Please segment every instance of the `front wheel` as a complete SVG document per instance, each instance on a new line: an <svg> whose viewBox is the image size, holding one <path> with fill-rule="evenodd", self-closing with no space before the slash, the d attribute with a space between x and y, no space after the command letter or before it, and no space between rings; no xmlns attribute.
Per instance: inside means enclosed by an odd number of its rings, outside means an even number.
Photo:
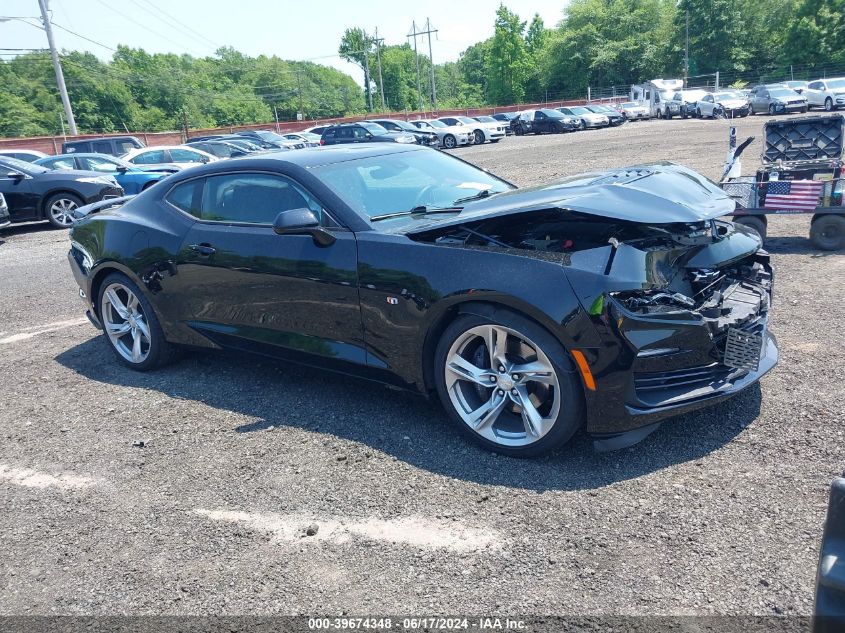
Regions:
<svg viewBox="0 0 845 633"><path fill-rule="evenodd" d="M147 371L167 364L175 357L176 349L166 341L162 329L151 304L135 283L122 273L112 273L101 284L97 299L99 310L99 314L105 337L111 349L122 363L133 369L140 371Z"/></svg>
<svg viewBox="0 0 845 633"><path fill-rule="evenodd" d="M73 212L84 203L78 196L68 193L58 193L50 197L45 203L46 217L52 226L59 228L68 228L73 222Z"/></svg>
<svg viewBox="0 0 845 633"><path fill-rule="evenodd" d="M449 149L454 149L457 144L456 138L452 134L447 134L443 140L443 144L444 148Z"/></svg>
<svg viewBox="0 0 845 633"><path fill-rule="evenodd" d="M776 113L776 109L774 105L772 104L771 104L768 109L769 114L770 116L774 116Z"/></svg>
<svg viewBox="0 0 845 633"><path fill-rule="evenodd" d="M577 375L563 347L545 330L525 317L505 309L490 310L490 315L462 314L446 328L435 352L435 375L437 390L443 405L462 433L489 450L516 457L533 457L560 447L568 441L583 423L583 397Z"/></svg>
<svg viewBox="0 0 845 633"><path fill-rule="evenodd" d="M587 126L586 121L583 119L582 118L579 122L579 130L583 131L586 130Z"/></svg>
<svg viewBox="0 0 845 633"><path fill-rule="evenodd" d="M481 146L485 141L485 133L481 130L475 130L473 134L474 138L474 143Z"/></svg>
<svg viewBox="0 0 845 633"><path fill-rule="evenodd" d="M750 229L759 236L761 242L765 242L767 231L767 225L765 221L759 217L749 215L747 216L734 217L733 220L734 224L738 224Z"/></svg>
<svg viewBox="0 0 845 633"><path fill-rule="evenodd" d="M832 99L829 97L825 100L824 107L825 111L829 112L833 111L833 103Z"/></svg>

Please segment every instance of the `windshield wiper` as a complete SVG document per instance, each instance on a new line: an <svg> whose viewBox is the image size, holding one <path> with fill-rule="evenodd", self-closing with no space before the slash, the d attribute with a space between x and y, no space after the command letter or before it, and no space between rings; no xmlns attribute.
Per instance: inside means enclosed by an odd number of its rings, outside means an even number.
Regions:
<svg viewBox="0 0 845 633"><path fill-rule="evenodd" d="M444 208L434 207L429 207L422 205L413 208L407 211L394 212L370 217L370 221L377 221L406 216L421 216L440 213L457 213L463 210L459 207L448 207Z"/></svg>
<svg viewBox="0 0 845 633"><path fill-rule="evenodd" d="M457 205L466 202L472 201L489 197L496 193L502 193L497 191L495 192L488 189L483 190L479 191L475 194L455 200L453 204Z"/></svg>

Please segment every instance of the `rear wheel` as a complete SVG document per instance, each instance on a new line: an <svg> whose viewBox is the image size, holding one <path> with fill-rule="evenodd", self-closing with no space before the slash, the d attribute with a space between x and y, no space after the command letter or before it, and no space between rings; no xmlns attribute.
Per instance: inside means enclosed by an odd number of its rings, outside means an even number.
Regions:
<svg viewBox="0 0 845 633"><path fill-rule="evenodd" d="M169 363L176 356L176 349L166 341L162 329L152 306L135 283L122 273L112 273L103 281L97 298L100 318L106 339L111 349L122 363L135 370L146 371Z"/></svg>
<svg viewBox="0 0 845 633"><path fill-rule="evenodd" d="M810 237L812 244L821 250L831 251L845 249L845 216L832 215L819 215L815 216L811 224L810 233Z"/></svg>
<svg viewBox="0 0 845 633"><path fill-rule="evenodd" d="M46 216L51 225L57 228L67 228L73 223L73 213L78 207L82 206L83 202L78 196L68 193L58 193L50 197L45 204Z"/></svg>
<svg viewBox="0 0 845 633"><path fill-rule="evenodd" d="M733 219L734 224L739 224L752 230L760 237L761 241L765 241L767 230L767 224L762 218L755 216L746 216L736 217L736 215Z"/></svg>
<svg viewBox="0 0 845 633"><path fill-rule="evenodd" d="M457 144L456 138L452 134L448 134L444 137L443 142L444 148L449 149L454 149Z"/></svg>
<svg viewBox="0 0 845 633"><path fill-rule="evenodd" d="M435 376L438 393L451 418L465 435L489 450L517 457L535 456L557 448L567 442L583 423L583 403L580 383L563 348L548 332L533 322L509 310L492 310L489 317L472 314L461 315L445 329L435 353Z"/></svg>

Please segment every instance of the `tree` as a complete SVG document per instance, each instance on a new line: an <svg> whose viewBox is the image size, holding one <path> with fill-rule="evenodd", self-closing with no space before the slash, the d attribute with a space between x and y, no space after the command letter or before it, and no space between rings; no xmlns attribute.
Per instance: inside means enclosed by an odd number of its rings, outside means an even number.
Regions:
<svg viewBox="0 0 845 633"><path fill-rule="evenodd" d="M508 104L520 102L524 96L529 60L524 37L526 23L520 20L519 16L501 4L496 12L495 31L489 50L489 66L491 74L488 86L490 100L496 104Z"/></svg>
<svg viewBox="0 0 845 633"><path fill-rule="evenodd" d="M841 65L845 64L845 0L802 0L787 30L783 49L783 58L786 63L793 64L824 65L822 64Z"/></svg>
<svg viewBox="0 0 845 633"><path fill-rule="evenodd" d="M358 27L346 29L342 38L338 51L339 55L344 59L359 66L364 72L364 91L369 103L372 93L371 80L369 71L373 49L373 41L364 30Z"/></svg>

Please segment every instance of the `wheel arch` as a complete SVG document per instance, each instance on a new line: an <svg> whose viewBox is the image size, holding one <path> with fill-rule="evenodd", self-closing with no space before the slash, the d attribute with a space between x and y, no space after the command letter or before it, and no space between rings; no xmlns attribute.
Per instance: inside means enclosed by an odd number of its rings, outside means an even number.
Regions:
<svg viewBox="0 0 845 633"><path fill-rule="evenodd" d="M71 189L64 187L60 187L42 194L39 212L40 219L47 219L47 202L54 196L58 194L67 194L72 196L81 200L83 205L85 204L85 196Z"/></svg>
<svg viewBox="0 0 845 633"><path fill-rule="evenodd" d="M134 272L126 266L115 261L106 261L96 267L92 272L90 276L89 295L94 312L98 319L100 318L98 301L100 289L104 280L111 274L116 272L124 274L140 288L142 292L146 292L146 287L142 280L138 278Z"/></svg>
<svg viewBox="0 0 845 633"><path fill-rule="evenodd" d="M571 357L572 341L562 334L561 327L548 317L520 301L501 298L486 298L482 299L468 299L452 303L443 309L433 318L424 338L421 355L424 389L427 393L435 390L434 365L435 351L443 333L452 322L463 314L472 314L486 318L492 318L497 310L507 310L531 321L548 332L563 348L567 355L566 360L574 369L575 365Z"/></svg>

